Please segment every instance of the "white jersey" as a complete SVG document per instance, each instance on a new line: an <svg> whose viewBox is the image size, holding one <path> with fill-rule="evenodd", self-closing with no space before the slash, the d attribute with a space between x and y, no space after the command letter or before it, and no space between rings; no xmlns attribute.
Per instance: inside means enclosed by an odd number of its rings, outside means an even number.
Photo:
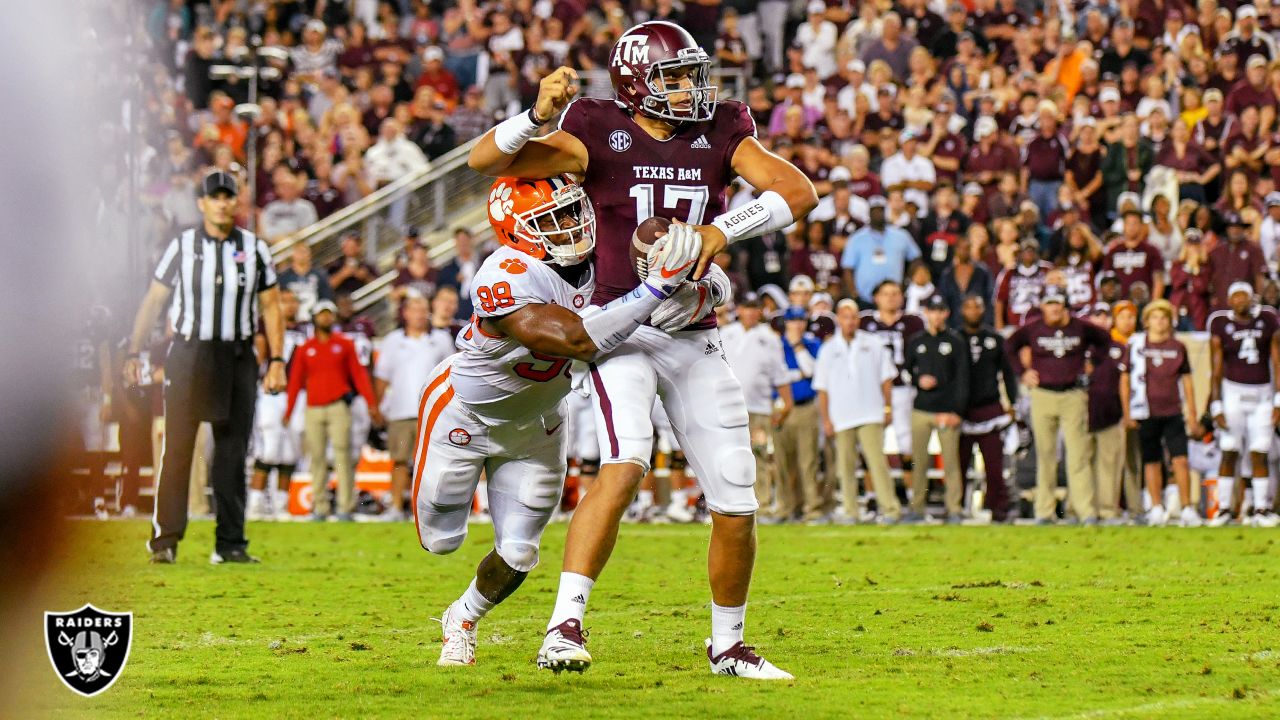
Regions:
<svg viewBox="0 0 1280 720"><path fill-rule="evenodd" d="M595 284L594 271L588 266L579 288L567 282L551 266L504 245L486 259L470 283L470 294L475 313L472 322L457 338L458 353L452 359L450 381L458 397L480 418L493 424L537 418L558 405L570 390L570 360L532 352L512 338L489 335L480 325L481 318L504 316L526 305L555 304L579 312L588 307Z"/></svg>

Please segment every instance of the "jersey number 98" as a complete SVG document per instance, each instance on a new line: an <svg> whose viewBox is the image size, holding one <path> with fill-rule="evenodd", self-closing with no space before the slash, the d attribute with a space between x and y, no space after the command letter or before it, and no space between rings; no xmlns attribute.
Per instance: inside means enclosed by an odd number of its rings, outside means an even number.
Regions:
<svg viewBox="0 0 1280 720"><path fill-rule="evenodd" d="M501 281L490 286L480 286L475 290L482 310L488 313L493 313L499 309L513 306L515 302L509 283L505 281Z"/></svg>

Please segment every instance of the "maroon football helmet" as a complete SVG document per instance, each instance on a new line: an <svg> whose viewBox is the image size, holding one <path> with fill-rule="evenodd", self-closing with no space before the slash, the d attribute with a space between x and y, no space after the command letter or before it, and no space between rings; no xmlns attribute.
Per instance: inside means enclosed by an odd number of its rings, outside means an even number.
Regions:
<svg viewBox="0 0 1280 720"><path fill-rule="evenodd" d="M710 77L711 59L686 30L672 23L663 21L650 21L634 26L621 36L610 53L609 72L618 101L637 112L653 118L677 122L710 120L714 114L718 88L712 85ZM676 78L686 73L692 81L692 87L676 87ZM685 94L691 99L687 104L672 106L671 96ZM668 89L667 80L673 84Z"/></svg>

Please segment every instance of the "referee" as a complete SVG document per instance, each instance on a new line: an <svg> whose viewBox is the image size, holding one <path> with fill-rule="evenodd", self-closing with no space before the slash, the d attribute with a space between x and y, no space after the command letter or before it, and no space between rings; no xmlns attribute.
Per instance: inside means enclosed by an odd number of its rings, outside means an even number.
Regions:
<svg viewBox="0 0 1280 720"><path fill-rule="evenodd" d="M124 370L127 383L137 384L140 366L138 353L161 311L173 295L171 313L174 335L167 361L164 394L166 433L149 544L152 563L175 563L177 545L186 531L189 476L197 430L201 422L211 423L215 446L210 475L216 506L216 545L210 563L257 563L258 559L248 554L244 535L246 454L255 405L258 362L252 341L261 311L271 356L263 386L268 393L284 390L287 381L282 356L283 328L276 277L266 242L234 225L238 193L237 181L229 174L215 169L203 178L197 203L204 219L201 227L186 230L167 246L136 317Z"/></svg>

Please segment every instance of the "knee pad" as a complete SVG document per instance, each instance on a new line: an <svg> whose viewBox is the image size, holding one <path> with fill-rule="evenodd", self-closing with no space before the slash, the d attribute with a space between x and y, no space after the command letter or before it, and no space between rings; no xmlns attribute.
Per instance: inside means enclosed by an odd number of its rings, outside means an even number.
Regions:
<svg viewBox="0 0 1280 720"><path fill-rule="evenodd" d="M755 457L748 447L731 447L723 450L717 454L715 467L710 469L711 476L701 483L707 506L710 510L726 515L747 515L756 512L759 506L754 492L755 476Z"/></svg>
<svg viewBox="0 0 1280 720"><path fill-rule="evenodd" d="M506 541L495 549L498 554L507 565L518 572L527 573L533 570L539 562L539 550L536 544L520 541Z"/></svg>
<svg viewBox="0 0 1280 720"><path fill-rule="evenodd" d="M433 554L440 555L446 555L454 552L460 547L465 540L466 534L447 536L441 536L437 534L429 532L425 538L424 548Z"/></svg>
<svg viewBox="0 0 1280 720"><path fill-rule="evenodd" d="M1240 451L1243 444L1239 436L1235 433L1226 430L1218 429L1218 445L1221 452L1226 453L1236 453Z"/></svg>
<svg viewBox="0 0 1280 720"><path fill-rule="evenodd" d="M425 549L433 554L442 555L449 554L457 550L465 540L467 535L467 520L470 509L470 505L456 508L441 508L429 506L419 510L417 519L421 544Z"/></svg>

